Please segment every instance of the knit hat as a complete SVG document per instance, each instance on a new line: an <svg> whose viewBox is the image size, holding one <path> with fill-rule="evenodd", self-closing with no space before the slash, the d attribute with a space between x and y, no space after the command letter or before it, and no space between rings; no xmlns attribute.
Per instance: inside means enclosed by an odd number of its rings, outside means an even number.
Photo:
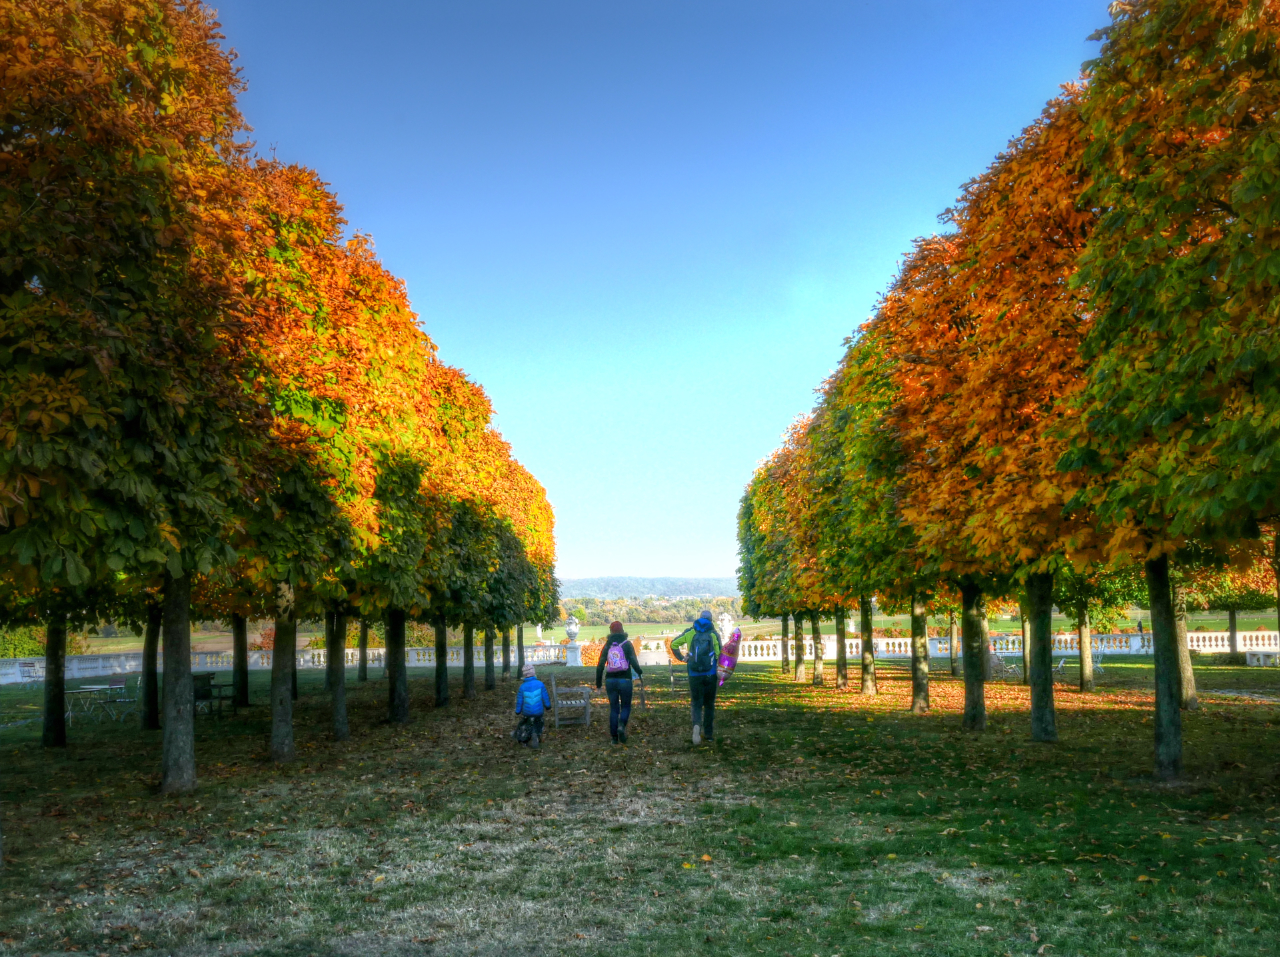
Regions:
<svg viewBox="0 0 1280 957"><path fill-rule="evenodd" d="M700 612L699 617L704 619L711 620L712 616L712 612L708 609L704 609Z"/></svg>
<svg viewBox="0 0 1280 957"><path fill-rule="evenodd" d="M610 634L619 634L623 632L623 624L619 621L612 621L609 626Z"/></svg>
<svg viewBox="0 0 1280 957"><path fill-rule="evenodd" d="M531 663L526 663L522 670L522 676L526 678L531 677L536 677L536 673L534 665Z"/></svg>

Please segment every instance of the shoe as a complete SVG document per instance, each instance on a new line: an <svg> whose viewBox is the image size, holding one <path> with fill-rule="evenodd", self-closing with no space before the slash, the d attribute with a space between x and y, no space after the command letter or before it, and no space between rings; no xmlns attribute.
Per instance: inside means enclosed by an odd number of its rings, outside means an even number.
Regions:
<svg viewBox="0 0 1280 957"><path fill-rule="evenodd" d="M620 728L618 736L616 740L622 744L627 744L627 737L626 733L625 728Z"/></svg>
<svg viewBox="0 0 1280 957"><path fill-rule="evenodd" d="M616 745L619 743L619 736L614 734L611 738L611 744Z"/></svg>
<svg viewBox="0 0 1280 957"><path fill-rule="evenodd" d="M694 745L698 745L702 742L701 733L701 729L699 725L694 725L692 729L692 742Z"/></svg>
<svg viewBox="0 0 1280 957"><path fill-rule="evenodd" d="M530 738L529 746L534 749L540 749L540 737L536 733Z"/></svg>

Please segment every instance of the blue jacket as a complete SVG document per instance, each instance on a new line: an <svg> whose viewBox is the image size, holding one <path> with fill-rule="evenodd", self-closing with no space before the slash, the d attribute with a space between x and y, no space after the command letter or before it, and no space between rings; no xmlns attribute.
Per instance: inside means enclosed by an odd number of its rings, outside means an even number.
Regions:
<svg viewBox="0 0 1280 957"><path fill-rule="evenodd" d="M515 713L530 717L543 715L551 704L548 692L544 683L536 677L530 677L523 680L518 690Z"/></svg>

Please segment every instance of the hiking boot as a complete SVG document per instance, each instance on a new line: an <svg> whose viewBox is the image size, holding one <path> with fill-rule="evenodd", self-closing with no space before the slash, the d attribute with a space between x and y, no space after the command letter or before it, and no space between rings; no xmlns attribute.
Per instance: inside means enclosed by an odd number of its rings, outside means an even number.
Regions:
<svg viewBox="0 0 1280 957"><path fill-rule="evenodd" d="M625 728L620 728L618 735L616 740L622 744L627 744L627 737Z"/></svg>
<svg viewBox="0 0 1280 957"><path fill-rule="evenodd" d="M611 735L611 744L616 745L619 743L619 735Z"/></svg>
<svg viewBox="0 0 1280 957"><path fill-rule="evenodd" d="M538 734L534 733L531 738L529 742L529 747L536 749L540 749L540 738Z"/></svg>
<svg viewBox="0 0 1280 957"><path fill-rule="evenodd" d="M698 745L702 742L701 731L701 726L694 724L692 730L692 742L694 745Z"/></svg>

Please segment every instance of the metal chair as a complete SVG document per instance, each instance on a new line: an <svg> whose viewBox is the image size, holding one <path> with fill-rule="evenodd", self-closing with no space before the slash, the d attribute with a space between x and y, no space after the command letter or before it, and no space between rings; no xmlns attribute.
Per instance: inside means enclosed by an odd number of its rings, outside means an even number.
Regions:
<svg viewBox="0 0 1280 957"><path fill-rule="evenodd" d="M684 691L688 692L688 679L687 666L682 663L678 664L669 662L667 666L669 671L669 682L671 691L674 695L681 692L677 685L682 686Z"/></svg>
<svg viewBox="0 0 1280 957"><path fill-rule="evenodd" d="M129 690L127 675L111 675L107 684L109 689L103 703L106 713L114 720L122 720L129 715L138 713L139 707L138 685L140 684L140 676L134 686L132 695Z"/></svg>

